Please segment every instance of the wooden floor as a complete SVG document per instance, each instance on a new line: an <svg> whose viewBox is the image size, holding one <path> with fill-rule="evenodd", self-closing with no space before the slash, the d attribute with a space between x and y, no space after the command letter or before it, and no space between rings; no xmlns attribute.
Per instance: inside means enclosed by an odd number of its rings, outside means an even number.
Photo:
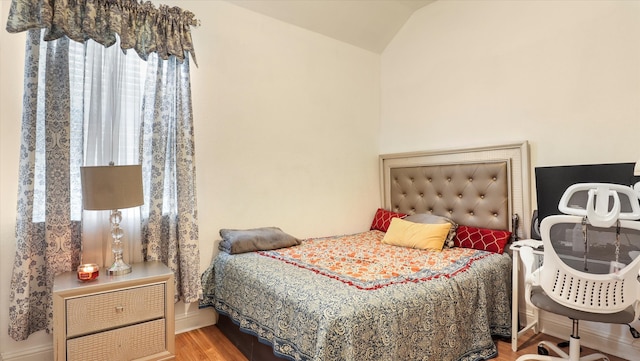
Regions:
<svg viewBox="0 0 640 361"><path fill-rule="evenodd" d="M176 361L183 361L248 361L229 340L228 340L215 325L176 335ZM510 343L502 341L497 341L498 351L499 355L492 360L499 361L513 361L520 355L537 352L537 342L544 340L558 342L559 340L543 334L534 335L530 333L521 338L521 342L518 353L512 352ZM610 361L625 361L625 359L610 356ZM595 351L583 348L583 355L592 353Z"/></svg>

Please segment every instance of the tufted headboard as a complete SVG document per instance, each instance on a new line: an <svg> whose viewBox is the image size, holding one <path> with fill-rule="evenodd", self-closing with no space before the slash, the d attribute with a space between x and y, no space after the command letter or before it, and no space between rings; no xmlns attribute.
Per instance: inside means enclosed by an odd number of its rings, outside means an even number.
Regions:
<svg viewBox="0 0 640 361"><path fill-rule="evenodd" d="M410 214L419 213L428 213L449 217L459 224L494 229L511 229L512 215L517 214L520 220L520 226L517 231L519 238L528 238L531 212L530 201L528 142L488 147L413 153L389 154L380 156L381 192L384 208L394 211Z"/></svg>

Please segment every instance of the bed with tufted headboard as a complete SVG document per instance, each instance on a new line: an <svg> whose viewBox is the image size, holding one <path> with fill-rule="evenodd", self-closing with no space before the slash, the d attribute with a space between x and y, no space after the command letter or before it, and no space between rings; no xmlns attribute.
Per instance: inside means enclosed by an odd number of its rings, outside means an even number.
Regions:
<svg viewBox="0 0 640 361"><path fill-rule="evenodd" d="M236 254L220 252L203 276L205 295L201 307L214 306L220 315L218 323L250 360L280 358L295 360L480 360L494 357L497 352L493 336L510 337L511 260L502 242L513 232L520 237L527 237L524 230L529 229L526 215L530 214L528 146L525 142L493 147L384 155L380 156L380 178L382 206L376 213L370 230L362 233L304 240L289 247ZM457 234L442 233L442 244L421 243L423 238L432 240L433 229L443 230L441 218L457 226ZM421 237L418 245L406 246L403 242L413 237L417 228ZM512 220L516 214L523 220L521 227L512 230ZM437 216L439 222L432 222L431 216ZM446 246L450 239L455 246Z"/></svg>
<svg viewBox="0 0 640 361"><path fill-rule="evenodd" d="M528 217L531 211L530 200L528 142L522 142L488 147L380 155L380 176L381 192L384 208L408 214L419 213L430 213L451 218L459 224L494 229L511 229L513 216L518 215L522 226L517 230L519 238L524 238L530 226Z"/></svg>

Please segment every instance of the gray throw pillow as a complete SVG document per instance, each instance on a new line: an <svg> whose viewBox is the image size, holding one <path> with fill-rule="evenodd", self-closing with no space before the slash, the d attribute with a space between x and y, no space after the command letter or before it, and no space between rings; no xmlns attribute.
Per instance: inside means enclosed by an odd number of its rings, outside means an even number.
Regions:
<svg viewBox="0 0 640 361"><path fill-rule="evenodd" d="M456 234L456 230L458 226L454 221L446 217L423 213L418 213L416 214L410 215L404 218L404 220L416 223L429 224L433 224L450 223L451 225L449 232L445 240L444 247L449 248L454 247L454 239Z"/></svg>
<svg viewBox="0 0 640 361"><path fill-rule="evenodd" d="M274 227L264 227L260 228L242 230L230 229L220 229L220 236L223 238L219 245L219 250L232 254L242 253L263 250L270 250L288 247L301 244L300 240L284 232L280 228Z"/></svg>

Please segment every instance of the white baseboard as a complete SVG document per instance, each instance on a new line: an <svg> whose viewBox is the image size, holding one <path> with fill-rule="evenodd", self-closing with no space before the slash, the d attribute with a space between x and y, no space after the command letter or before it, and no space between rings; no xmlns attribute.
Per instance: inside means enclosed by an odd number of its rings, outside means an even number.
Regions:
<svg viewBox="0 0 640 361"><path fill-rule="evenodd" d="M208 326L215 324L217 321L217 314L213 308L205 308L201 309L191 310L185 314L184 313L176 314L175 322L175 326L176 334L187 332L192 330Z"/></svg>
<svg viewBox="0 0 640 361"><path fill-rule="evenodd" d="M629 359L629 355L636 355L640 354L640 341L633 338L629 332L628 326L611 324L596 323L581 321L579 328L579 334L581 341L581 345L596 350L625 359ZM540 323L537 331L562 339L568 340L572 331L572 324L571 320L565 317L541 311L540 312ZM530 309L525 312L521 312L520 316L532 321L534 316ZM639 327L635 323L634 327Z"/></svg>
<svg viewBox="0 0 640 361"><path fill-rule="evenodd" d="M624 325L606 324L596 323L581 321L579 327L579 333L581 345L593 349L625 359L629 359L629 355L636 355L640 354L640 344L630 335L628 326ZM541 331L546 334L563 339L568 339L572 331L572 322L568 318L552 314L544 313L541 316Z"/></svg>
<svg viewBox="0 0 640 361"><path fill-rule="evenodd" d="M175 319L175 326L176 334L185 332L215 324L217 320L217 314L213 308L197 309L188 308L188 312L176 314ZM40 345L31 347L17 351L0 353L0 361L53 361L53 347L52 342Z"/></svg>
<svg viewBox="0 0 640 361"><path fill-rule="evenodd" d="M13 352L3 352L0 356L0 360L5 361L53 361L53 344L46 344L44 345L35 346L27 349L17 351Z"/></svg>

